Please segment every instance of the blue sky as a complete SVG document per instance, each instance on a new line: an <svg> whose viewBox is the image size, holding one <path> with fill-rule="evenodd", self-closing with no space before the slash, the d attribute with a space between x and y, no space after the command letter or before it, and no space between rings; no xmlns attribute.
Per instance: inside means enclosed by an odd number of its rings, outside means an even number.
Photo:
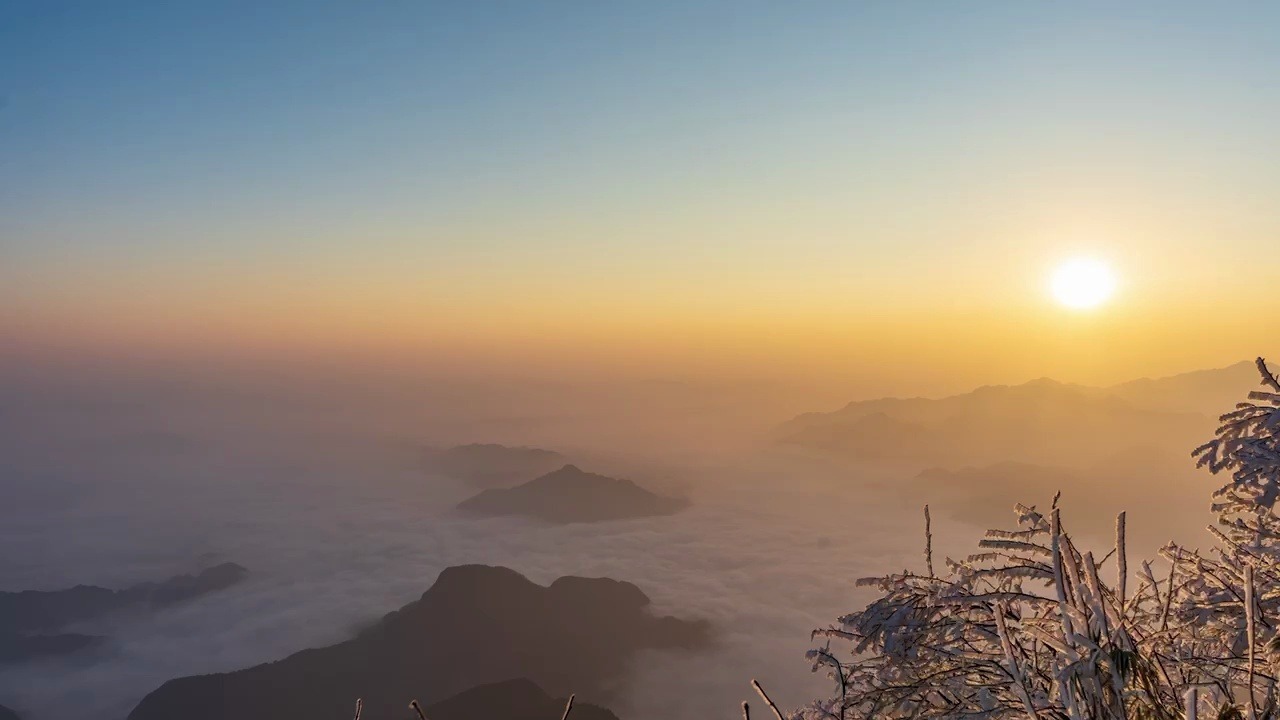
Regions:
<svg viewBox="0 0 1280 720"><path fill-rule="evenodd" d="M8 1L0 9L0 279L31 312L56 306L63 315L118 302L135 290L198 306L213 301L188 287L261 294L251 280L324 284L344 298L382 287L379 303L410 295L421 308L462 305L513 283L544 296L585 275L602 279L569 299L587 303L653 287L717 309L767 292L785 307L867 305L857 286L877 289L923 277L957 295L1027 277L1089 236L1121 265L1160 255L1171 259L1150 273L1151 298L1187 285L1186 271L1210 241L1233 249L1225 274L1276 227L1280 70L1275 4L1091 3L461 2L73 3ZM436 295L416 297L418 282L430 283Z"/></svg>
<svg viewBox="0 0 1280 720"><path fill-rule="evenodd" d="M767 170L790 157L859 149L872 155L879 146L903 153L1002 150L1012 145L1098 145L1113 137L1180 142L1176 150L1199 154L1223 141L1213 131L1265 143L1277 105L1269 85L1278 67L1270 31L1280 19L1274 7L1016 3L811 3L800 9L777 3L83 3L10 3L0 33L5 209L34 224L72 208L125 221L134 214L267 215L279 203L319 210L425 204L507 207L525 193L682 192L680 176L707 176L743 186L733 167Z"/></svg>

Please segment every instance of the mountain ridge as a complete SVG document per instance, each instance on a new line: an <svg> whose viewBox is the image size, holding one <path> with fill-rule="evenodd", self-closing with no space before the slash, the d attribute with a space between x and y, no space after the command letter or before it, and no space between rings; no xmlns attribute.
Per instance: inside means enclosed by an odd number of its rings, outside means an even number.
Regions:
<svg viewBox="0 0 1280 720"><path fill-rule="evenodd" d="M515 487L486 489L459 504L458 510L485 515L505 516L516 515L533 517L554 523L596 522L673 514L687 505L684 500L660 496L627 479L619 479L584 471L571 463Z"/></svg>
<svg viewBox="0 0 1280 720"><path fill-rule="evenodd" d="M65 626L139 608L154 610L171 606L227 588L243 580L249 571L234 563L224 563L206 569L195 575L179 575L160 582L144 582L119 590L87 585L51 591L31 590L0 592L0 664L10 664L45 656L68 654L96 646L107 638L101 636L60 632Z"/></svg>
<svg viewBox="0 0 1280 720"><path fill-rule="evenodd" d="M803 413L778 425L772 436L777 443L863 460L888 459L931 464L982 464L1006 460L1087 465L1120 450L1116 438L1125 435L1127 444L1185 445L1188 450L1213 429L1213 420L1221 410L1242 397L1253 364L1239 362L1230 366L1157 378L1144 378L1104 387L1067 383L1043 376L1017 385L982 385L968 392L936 397L887 397L850 402L835 411Z"/></svg>
<svg viewBox="0 0 1280 720"><path fill-rule="evenodd" d="M575 693L585 700L608 700L616 691L634 653L642 649L698 648L711 640L706 622L650 614L648 597L634 584L605 578L563 577L543 587L510 568L481 565L448 567L418 599L385 615L380 621L349 640L329 646L302 650L282 659L234 671L171 679L143 698L129 715L129 720L167 720L179 716L192 720L275 720L281 717L330 717L346 711L356 698L363 698L367 717L394 717L411 698L428 705L486 683L524 677L557 697Z"/></svg>

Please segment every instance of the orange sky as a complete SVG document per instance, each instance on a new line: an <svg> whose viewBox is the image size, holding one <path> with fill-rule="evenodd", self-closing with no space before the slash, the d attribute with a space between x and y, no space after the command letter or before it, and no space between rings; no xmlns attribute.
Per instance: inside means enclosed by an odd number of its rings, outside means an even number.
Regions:
<svg viewBox="0 0 1280 720"><path fill-rule="evenodd" d="M1269 7L1229 14L1192 6L1162 12L1159 24L1139 8L1064 6L930 7L905 17L892 6L837 3L798 14L765 7L725 24L721 16L679 6L583 9L573 25L533 7L522 20L429 5L370 14L352 7L299 28L290 15L267 12L247 26L214 26L157 13L133 22L91 12L72 28L34 14L20 36L0 36L21 61L0 64L0 342L19 350L140 356L347 357L367 363L438 365L472 373L753 378L838 384L852 392L933 392L1042 376L1094 383L1229 364L1261 353L1280 328L1269 312L1280 192L1280 97ZM1068 312L1047 298L1047 278L1056 264L1080 255L1108 261L1121 281L1114 301L1090 313Z"/></svg>

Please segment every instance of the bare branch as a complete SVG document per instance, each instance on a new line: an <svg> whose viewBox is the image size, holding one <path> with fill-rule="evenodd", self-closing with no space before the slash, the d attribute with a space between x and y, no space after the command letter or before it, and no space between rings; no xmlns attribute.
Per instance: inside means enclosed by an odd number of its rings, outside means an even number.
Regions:
<svg viewBox="0 0 1280 720"><path fill-rule="evenodd" d="M767 694L763 688L757 680L754 679L750 682L757 692L770 708L773 712L777 720L787 720L777 706Z"/></svg>

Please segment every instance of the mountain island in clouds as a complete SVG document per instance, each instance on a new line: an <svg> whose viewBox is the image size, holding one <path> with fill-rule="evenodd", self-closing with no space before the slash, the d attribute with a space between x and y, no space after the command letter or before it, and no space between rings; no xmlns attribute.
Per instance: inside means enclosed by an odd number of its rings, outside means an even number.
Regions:
<svg viewBox="0 0 1280 720"><path fill-rule="evenodd" d="M573 465L566 466L511 488L493 488L485 490L459 504L459 509L469 513L500 516L521 515L556 523L597 522L674 514L688 505L686 500L658 495L629 480L613 478L584 471Z"/></svg>
<svg viewBox="0 0 1280 720"><path fill-rule="evenodd" d="M546 587L533 583L512 569L473 565L448 568L418 600L390 613L351 640L327 647L304 650L277 661L230 672L173 679L146 696L129 715L129 720L160 720L177 717L205 720L327 716L363 697L367 717L393 717L413 698L427 705L482 685L523 678L562 698L573 692L587 702L614 698L632 657L641 650L689 651L705 646L710 639L705 622L655 616L648 611L649 599L636 585L605 578L561 577ZM483 700L502 708L501 696L512 689L499 686L490 689L500 696Z"/></svg>
<svg viewBox="0 0 1280 720"><path fill-rule="evenodd" d="M1280 714L1280 380L1265 359L1276 348L1280 221L1280 3L506 2L193 2L63 0L0 3L0 720L344 720L413 720L812 720L1276 720Z"/></svg>

